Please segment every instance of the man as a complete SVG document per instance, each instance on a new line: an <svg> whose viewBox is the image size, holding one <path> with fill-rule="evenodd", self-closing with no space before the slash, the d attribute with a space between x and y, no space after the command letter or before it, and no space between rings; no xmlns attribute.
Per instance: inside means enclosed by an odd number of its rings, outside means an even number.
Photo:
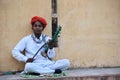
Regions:
<svg viewBox="0 0 120 80"><path fill-rule="evenodd" d="M61 73L63 69L64 70L67 69L69 67L70 63L68 59L63 59L55 61L50 60L55 56L55 52L53 46L54 46L54 42L50 41L51 38L46 35L42 33L45 28L47 24L46 20L43 18L38 16L34 16L31 20L32 29L33 33L27 36L20 40L18 44L16 45L12 51L12 53L13 57L19 61L25 62L26 63L25 65L24 72L27 73L36 73L40 74L49 73ZM49 48L46 52L46 48L44 47L42 48L34 58L33 57L40 47L44 44L47 43L48 43ZM25 51L25 55L22 54L23 51Z"/></svg>

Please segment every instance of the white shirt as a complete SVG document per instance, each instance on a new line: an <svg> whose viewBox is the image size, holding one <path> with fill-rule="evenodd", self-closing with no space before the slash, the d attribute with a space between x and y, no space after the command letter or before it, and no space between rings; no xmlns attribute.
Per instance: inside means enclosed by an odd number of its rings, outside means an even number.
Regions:
<svg viewBox="0 0 120 80"><path fill-rule="evenodd" d="M47 41L51 38L47 36L43 34L42 34L39 39L37 38L32 34L30 35L29 35L20 40L17 45L16 45L12 51L12 53L13 57L19 61L26 62L27 59L29 58L33 58L33 57L40 47L46 43L47 42L49 42ZM44 60L49 60L49 59L42 56L41 53L42 52L46 49L44 48L42 48L35 57L34 60L35 58L34 62L36 62ZM55 56L55 52L54 49L48 49L48 50L47 54L49 58L53 58ZM22 54L23 51L25 51L25 55Z"/></svg>

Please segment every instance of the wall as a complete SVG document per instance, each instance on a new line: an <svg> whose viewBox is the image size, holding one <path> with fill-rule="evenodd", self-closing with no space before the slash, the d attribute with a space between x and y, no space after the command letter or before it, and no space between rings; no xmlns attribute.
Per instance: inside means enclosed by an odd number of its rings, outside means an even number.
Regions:
<svg viewBox="0 0 120 80"><path fill-rule="evenodd" d="M67 58L70 60L71 64L71 68L90 67L113 67L120 66L120 14L120 0L68 0L58 0L58 11L59 23L62 27L61 37L59 39L59 45L60 45L58 49L56 49L57 54L55 59ZM15 60L11 55L11 51L18 41L23 37L31 33L31 29L30 20L34 15L39 15L45 17L48 22L47 29L43 32L46 34L51 35L51 1L49 0L0 0L0 28L1 26L0 33L0 63L0 71L17 70L22 70L24 66L24 64Z"/></svg>
<svg viewBox="0 0 120 80"><path fill-rule="evenodd" d="M120 66L120 0L75 0L77 1L69 0L59 0L59 13L60 19L59 21L62 26L63 26L63 30L61 35L62 40L61 41L62 44L61 45L62 50L60 55L58 56L63 56L68 58L70 59L72 63L72 67L105 67Z"/></svg>

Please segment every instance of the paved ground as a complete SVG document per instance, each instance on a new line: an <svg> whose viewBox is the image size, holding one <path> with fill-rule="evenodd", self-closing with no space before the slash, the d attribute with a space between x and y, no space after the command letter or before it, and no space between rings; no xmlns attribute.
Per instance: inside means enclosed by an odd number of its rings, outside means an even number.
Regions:
<svg viewBox="0 0 120 80"><path fill-rule="evenodd" d="M64 76L60 76L63 77L77 77L77 76L81 77L85 77L100 76L111 76L116 75L120 76L120 67L118 68L98 68L84 69L78 69L68 70L63 73L65 73L68 75ZM15 74L17 75L6 75L0 76L0 80L14 80L29 79L28 78L26 78L19 74ZM30 79L34 79L32 80L36 79L40 79L45 77L42 77L38 76L40 77L36 76L38 77L33 77L29 78ZM51 78L53 77L48 77Z"/></svg>

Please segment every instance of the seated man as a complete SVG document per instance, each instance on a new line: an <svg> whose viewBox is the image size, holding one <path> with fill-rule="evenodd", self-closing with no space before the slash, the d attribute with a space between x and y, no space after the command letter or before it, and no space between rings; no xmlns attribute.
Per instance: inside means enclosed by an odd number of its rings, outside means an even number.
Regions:
<svg viewBox="0 0 120 80"><path fill-rule="evenodd" d="M68 59L63 59L54 61L50 60L55 56L55 52L53 46L54 42L51 42L50 40L51 38L41 32L45 29L45 28L47 24L46 20L44 18L36 16L34 16L31 20L32 29L33 33L25 37L19 41L17 45L16 45L12 51L12 53L13 57L19 61L25 62L26 63L25 65L24 72L27 73L37 73L41 74L48 73L61 73L63 69L64 70L67 69L70 65L70 63ZM47 43L48 43L49 49L46 51L45 52L45 47L42 48L34 58L33 57L40 47L44 44ZM25 55L22 54L23 51L25 51Z"/></svg>

